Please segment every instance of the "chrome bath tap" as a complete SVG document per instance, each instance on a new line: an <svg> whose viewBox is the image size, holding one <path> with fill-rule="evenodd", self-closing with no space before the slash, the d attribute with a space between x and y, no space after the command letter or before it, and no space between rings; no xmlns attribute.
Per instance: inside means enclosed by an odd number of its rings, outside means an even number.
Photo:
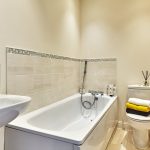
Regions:
<svg viewBox="0 0 150 150"><path fill-rule="evenodd" d="M104 92L100 91L92 90L87 91L93 95L96 95L101 94L101 96L104 95Z"/></svg>

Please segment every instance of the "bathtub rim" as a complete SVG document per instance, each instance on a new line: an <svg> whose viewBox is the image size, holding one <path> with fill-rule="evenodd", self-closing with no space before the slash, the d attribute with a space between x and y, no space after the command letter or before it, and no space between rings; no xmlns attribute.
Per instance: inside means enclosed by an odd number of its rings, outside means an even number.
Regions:
<svg viewBox="0 0 150 150"><path fill-rule="evenodd" d="M25 132L41 136L54 139L56 140L63 141L69 143L75 144L76 145L80 145L84 143L84 142L95 128L103 118L107 112L111 107L117 100L117 96L111 97L107 95L103 95L106 97L111 99L109 102L109 106L105 107L103 110L97 117L93 122L91 126L90 126L85 134L79 137L74 137L66 135L61 135L51 130L42 129L31 125L28 122L27 124L27 119L31 116L38 113L39 112L43 112L41 111L46 110L52 107L56 107L58 104L62 104L66 102L71 100L73 98L77 98L81 95L78 93L76 94L75 94L62 100L57 102L33 111L19 117L13 121L9 123L6 127ZM89 94L88 92L87 94Z"/></svg>

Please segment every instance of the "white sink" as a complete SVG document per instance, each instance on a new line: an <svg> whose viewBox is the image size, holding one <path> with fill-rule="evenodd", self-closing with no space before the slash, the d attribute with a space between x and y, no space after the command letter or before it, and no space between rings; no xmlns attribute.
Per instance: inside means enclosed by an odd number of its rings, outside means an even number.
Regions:
<svg viewBox="0 0 150 150"><path fill-rule="evenodd" d="M24 111L24 110L31 100L31 98L26 96L9 95L0 95L0 127L1 127L5 125L17 117L20 113Z"/></svg>

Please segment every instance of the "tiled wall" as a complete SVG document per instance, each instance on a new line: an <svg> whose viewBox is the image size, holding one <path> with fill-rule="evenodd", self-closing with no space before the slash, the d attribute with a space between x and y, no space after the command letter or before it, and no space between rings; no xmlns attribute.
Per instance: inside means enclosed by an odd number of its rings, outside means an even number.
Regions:
<svg viewBox="0 0 150 150"><path fill-rule="evenodd" d="M81 87L83 74L84 64L84 60L65 57L59 56L43 53L39 53L31 51L11 48L7 48L7 94L12 94L27 95L32 97L32 100L27 110L27 111L31 111L65 98L78 92L80 87ZM116 84L116 59L110 59L100 59L96 60L88 59L86 80L85 85L86 90L92 89L105 91L106 84Z"/></svg>
<svg viewBox="0 0 150 150"><path fill-rule="evenodd" d="M112 58L108 59L94 60L92 60L87 62L87 71L85 81L85 88L87 92L90 89L94 90L98 90L102 91L106 93L106 91L107 85L112 84L116 86L116 80L117 72L116 74L117 68L117 64L116 59L111 59ZM80 78L81 82L79 83L82 83L83 69L85 64L82 61L81 73Z"/></svg>
<svg viewBox="0 0 150 150"><path fill-rule="evenodd" d="M62 99L73 94L78 92L79 86L79 66L80 62L76 60L57 56L51 55L45 55L41 53L33 53L30 51L25 51L7 48L7 92L8 94L12 94L27 95L32 97L32 100L28 109L28 111L30 111L39 108L43 106L54 102Z"/></svg>
<svg viewBox="0 0 150 150"><path fill-rule="evenodd" d="M1 88L1 63L0 65L0 90Z"/></svg>

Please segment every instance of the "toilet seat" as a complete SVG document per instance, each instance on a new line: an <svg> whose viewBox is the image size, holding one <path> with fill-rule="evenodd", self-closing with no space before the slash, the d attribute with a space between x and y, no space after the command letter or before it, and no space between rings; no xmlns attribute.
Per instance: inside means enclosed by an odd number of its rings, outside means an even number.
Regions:
<svg viewBox="0 0 150 150"><path fill-rule="evenodd" d="M126 113L127 117L132 120L139 122L150 122L150 115L148 116L143 116L134 114Z"/></svg>

